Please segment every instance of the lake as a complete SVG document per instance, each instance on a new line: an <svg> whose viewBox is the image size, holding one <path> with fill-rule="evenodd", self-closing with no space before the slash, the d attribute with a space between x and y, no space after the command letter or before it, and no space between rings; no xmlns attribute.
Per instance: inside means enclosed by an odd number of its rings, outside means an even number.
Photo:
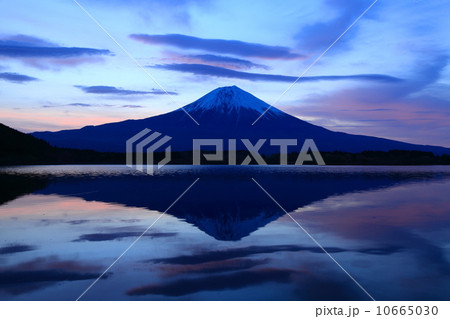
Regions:
<svg viewBox="0 0 450 319"><path fill-rule="evenodd" d="M75 300L82 295L81 300L371 300L370 296L377 300L450 300L450 167L437 166L421 167L245 166L165 166L152 177L123 166L61 166L0 167L0 300ZM141 235L140 239L88 290L90 285ZM197 180L195 184L180 198L178 197Z"/></svg>

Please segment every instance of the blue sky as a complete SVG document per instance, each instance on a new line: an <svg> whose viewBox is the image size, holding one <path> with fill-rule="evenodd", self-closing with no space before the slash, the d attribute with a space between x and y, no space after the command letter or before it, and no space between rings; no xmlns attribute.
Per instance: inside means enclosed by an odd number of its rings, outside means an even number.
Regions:
<svg viewBox="0 0 450 319"><path fill-rule="evenodd" d="M72 0L51 0L0 2L0 122L26 132L41 130L59 130L135 118L143 118L167 112L189 103L219 86L236 85L271 104L370 4L372 0L271 1L129 0L79 0L80 4L145 68L170 95L165 94L157 84L126 55ZM379 0L365 16L291 89L283 96L275 106L300 118L333 130L391 138L414 143L450 146L450 40L448 36L450 1L436 0Z"/></svg>

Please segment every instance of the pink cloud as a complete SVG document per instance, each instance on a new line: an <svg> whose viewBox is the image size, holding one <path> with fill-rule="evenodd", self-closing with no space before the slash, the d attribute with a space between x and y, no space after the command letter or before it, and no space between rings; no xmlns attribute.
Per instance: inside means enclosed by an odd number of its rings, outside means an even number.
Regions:
<svg viewBox="0 0 450 319"><path fill-rule="evenodd" d="M59 70L63 67L74 67L82 64L93 63L97 63L104 62L104 58L100 57L90 56L92 57L77 57L61 59L53 58L22 58L21 61L24 64L38 69L45 70Z"/></svg>
<svg viewBox="0 0 450 319"><path fill-rule="evenodd" d="M287 112L300 117L313 118L312 123L326 127L330 129L355 134L369 135L400 140L404 142L435 145L450 147L450 104L444 100L425 95L395 98L389 95L382 89L372 88L364 88L343 90L330 95L321 95L312 97L302 101L302 106L292 106L282 109Z"/></svg>

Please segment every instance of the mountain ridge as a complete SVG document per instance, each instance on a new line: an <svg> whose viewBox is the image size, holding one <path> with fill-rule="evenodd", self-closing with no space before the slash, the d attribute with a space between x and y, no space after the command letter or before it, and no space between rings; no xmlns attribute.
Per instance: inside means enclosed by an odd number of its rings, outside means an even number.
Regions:
<svg viewBox="0 0 450 319"><path fill-rule="evenodd" d="M439 155L444 154L450 154L450 149L444 147L413 144L375 137L336 132L327 129L304 121L273 107L249 93L235 86L218 88L182 108L164 114L137 120L130 120L93 126L87 126L80 129L51 132L35 132L30 134L56 146L112 152L125 152L125 141L146 128L150 129L172 137L171 143L172 151L187 151L192 150L192 139L249 139L254 143L259 139L297 139L300 146L305 139L313 139L320 151L339 151L355 153L365 151L414 150L432 152ZM261 152L269 154L280 150L270 148L268 141L265 146L261 148ZM251 125L267 108L268 110L255 125ZM199 124L198 126L189 116L190 114ZM243 145L237 145L238 149L244 149Z"/></svg>

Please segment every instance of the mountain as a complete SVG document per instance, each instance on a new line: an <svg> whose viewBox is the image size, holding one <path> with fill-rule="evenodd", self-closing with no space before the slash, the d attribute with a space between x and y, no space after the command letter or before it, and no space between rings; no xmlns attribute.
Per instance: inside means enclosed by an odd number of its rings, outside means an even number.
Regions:
<svg viewBox="0 0 450 319"><path fill-rule="evenodd" d="M34 161L40 158L42 153L47 153L52 150L52 147L46 142L30 135L18 131L0 123L0 165L8 163L19 158L25 162L30 161Z"/></svg>
<svg viewBox="0 0 450 319"><path fill-rule="evenodd" d="M450 149L436 146L418 145L380 138L336 132L314 125L290 115L274 107L270 108L262 118L254 125L251 124L270 106L268 104L236 86L217 88L194 102L174 111L165 114L138 120L131 120L94 126L87 126L80 129L51 132L36 132L31 134L56 146L114 152L125 152L125 141L145 128L173 137L170 143L173 151L187 151L192 150L192 139L250 139L254 145L258 139L297 139L300 147L305 139L313 139L320 151L338 151L355 153L364 151L414 150L429 152L436 154L450 154ZM279 148L270 147L267 141L260 151L267 154L279 152ZM237 143L237 149L245 149L243 144ZM199 124L198 126L189 116L190 114ZM289 151L299 151L299 149L293 149Z"/></svg>
<svg viewBox="0 0 450 319"><path fill-rule="evenodd" d="M238 166L232 170L219 166L201 166L194 169L188 170L167 167L158 174L151 176L143 174L136 174L132 171L106 167L81 174L68 174L63 178L53 178L49 176L43 176L44 181L48 181L46 185L33 193L43 195L57 195L81 198L88 202L99 202L123 205L129 207L139 207L154 211L163 212L196 178L200 178L191 190L166 212L167 214L193 225L210 236L219 240L230 241L240 240L255 231L286 215L251 179L255 175L255 171L247 166ZM428 181L444 181L450 176L437 172L429 171L420 175L411 174L406 171L398 171L394 174L380 170L375 174L369 174L364 170L347 171L324 167L324 169L315 171L313 179L310 172L299 170L258 170L257 179L283 206L286 211L292 213L311 206L328 198L351 193L383 189L395 186Z"/></svg>
<svg viewBox="0 0 450 319"><path fill-rule="evenodd" d="M96 151L64 148L60 148L52 146L47 142L38 138L21 132L0 123L0 165L14 165L37 164L63 164L110 163L124 163L126 157L121 153L101 153Z"/></svg>

